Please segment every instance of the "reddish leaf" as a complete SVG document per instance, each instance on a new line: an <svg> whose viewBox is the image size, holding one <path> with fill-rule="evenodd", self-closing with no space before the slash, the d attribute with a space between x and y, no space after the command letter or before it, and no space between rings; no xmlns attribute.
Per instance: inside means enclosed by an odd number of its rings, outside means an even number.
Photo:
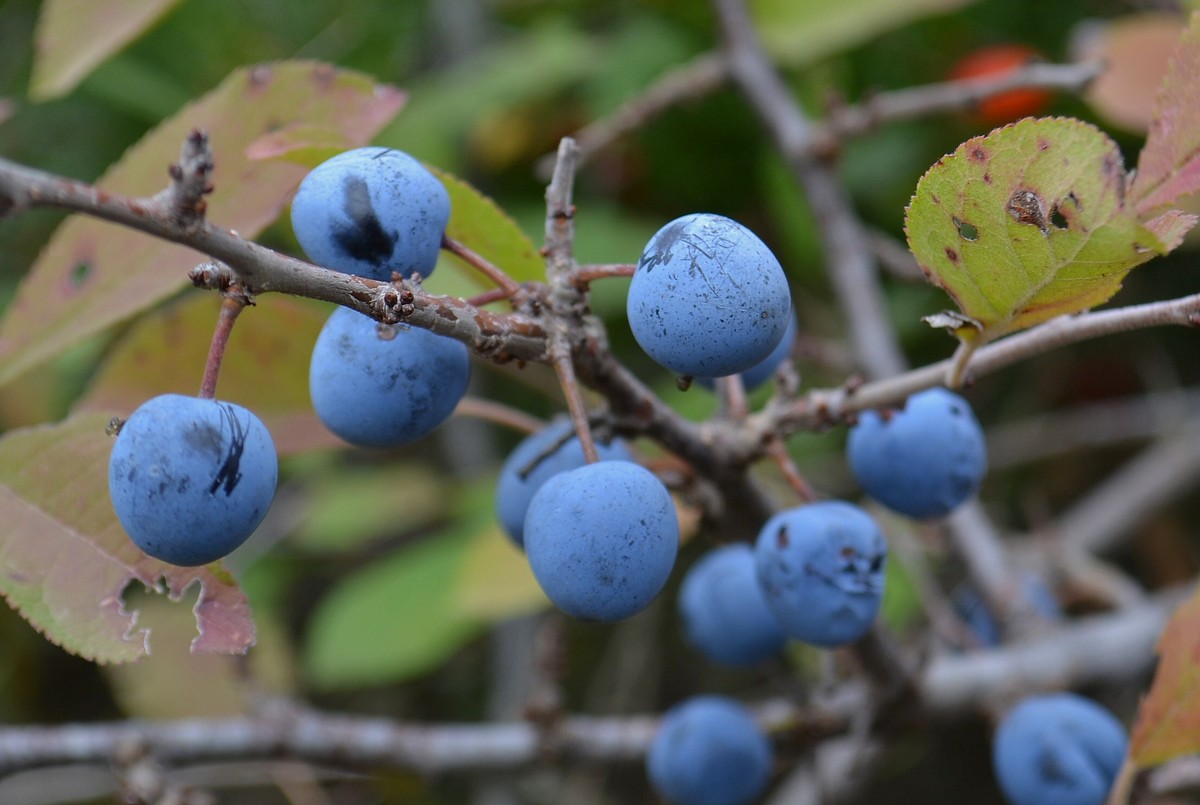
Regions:
<svg viewBox="0 0 1200 805"><path fill-rule="evenodd" d="M1144 135L1153 121L1156 95L1162 86L1170 56L1184 29L1185 18L1174 12L1146 12L1125 15L1104 23L1089 26L1080 38L1076 60L1099 60L1106 66L1103 72L1086 88L1085 99L1107 123Z"/></svg>
<svg viewBox="0 0 1200 805"><path fill-rule="evenodd" d="M110 504L107 488L107 467L112 438L105 434L106 414L76 416L60 424L11 432L0 439L0 518L6 525L0 533L0 593L38 630L63 649L97 662L129 662L148 653L148 632L136 626L136 613L125 611L121 594L133 580L178 599L196 582L202 586L194 611L200 634L192 642L193 652L244 653L255 641L255 631L245 596L219 564L198 568L178 568L144 556L125 535Z"/></svg>
<svg viewBox="0 0 1200 805"><path fill-rule="evenodd" d="M1150 767L1179 756L1200 753L1200 590L1174 612L1158 644L1159 663L1149 694L1143 699L1131 739L1130 756L1139 767Z"/></svg>
<svg viewBox="0 0 1200 805"><path fill-rule="evenodd" d="M166 166L176 160L185 135L195 127L209 130L215 158L215 191L208 200L209 219L251 238L277 218L307 168L285 160L251 160L245 150L268 133L301 123L311 124L325 146L335 133L346 148L364 144L399 111L405 96L393 88L377 85L365 76L313 62L286 62L237 70L217 88L158 127L124 155L97 183L106 190L149 196L167 184ZM185 271L204 259L196 252L94 219L76 216L61 226L24 280L0 327L0 383L170 296L187 284Z"/></svg>
<svg viewBox="0 0 1200 805"><path fill-rule="evenodd" d="M1194 14L1170 60L1166 77L1158 95L1147 141L1139 156L1137 172L1131 187L1131 195L1140 216L1145 217L1182 197L1200 190L1200 13Z"/></svg>
<svg viewBox="0 0 1200 805"><path fill-rule="evenodd" d="M36 53L30 90L31 99L42 101L52 99L68 93L97 66L138 36L174 7L180 0L44 0L35 36Z"/></svg>

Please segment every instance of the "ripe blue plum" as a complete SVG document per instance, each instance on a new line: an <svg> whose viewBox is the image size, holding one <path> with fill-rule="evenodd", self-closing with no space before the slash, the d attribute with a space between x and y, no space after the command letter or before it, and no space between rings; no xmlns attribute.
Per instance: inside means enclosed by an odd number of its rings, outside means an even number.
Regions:
<svg viewBox="0 0 1200 805"><path fill-rule="evenodd" d="M884 567L887 555L886 541L872 518L859 507L840 501L821 501L776 513L762 528L755 545L756 570L769 605L786 634L816 646L833 647L855 641L867 633L877 614L884 590Z"/></svg>
<svg viewBox="0 0 1200 805"><path fill-rule="evenodd" d="M969 405L962 397L943 388L933 388L911 395L903 410L883 413L865 411L848 435L847 452L850 467L866 494L893 510L916 519L943 517L978 492L986 471L986 445L982 430Z"/></svg>
<svg viewBox="0 0 1200 805"><path fill-rule="evenodd" d="M450 213L450 198L442 182L410 155L397 150L379 147L362 147L342 153L318 165L302 180L292 204L291 217L295 234L306 254L316 263L343 272L385 281L396 271L406 278L414 272L427 276L434 270Z"/></svg>
<svg viewBox="0 0 1200 805"><path fill-rule="evenodd" d="M736 543L711 549L692 566L684 577L679 591L678 604L687 641L715 663L733 666L753 665L775 656L783 649L787 638L770 608L757 577L753 549L747 543Z"/></svg>
<svg viewBox="0 0 1200 805"><path fill-rule="evenodd" d="M638 464L622 461L605 461L562 472L547 480L531 499L524 524L525 552L535 577L549 599L564 612L583 621L614 622L641 612L661 591L671 572L678 551L679 527L672 498L659 479Z"/></svg>
<svg viewBox="0 0 1200 805"><path fill-rule="evenodd" d="M109 495L118 518L128 535L146 554L171 564L183 566L205 565L227 555L245 541L264 518L275 493L278 471L275 447L266 426L251 411L233 403L167 393L142 403L122 426L114 442L109 464Z"/></svg>
<svg viewBox="0 0 1200 805"><path fill-rule="evenodd" d="M722 377L747 371L766 358L780 344L791 318L791 301L787 279L776 257L756 235L739 223L719 215L700 213L680 217L660 229L646 245L633 277L627 297L627 318L636 341L654 361L682 375L696 377Z"/></svg>
<svg viewBox="0 0 1200 805"><path fill-rule="evenodd" d="M998 783L1011 805L1103 805L1121 766L1127 749L1127 737L1123 726L1107 709L1072 692L1027 697L1004 717L995 733L993 745L993 766Z"/></svg>
<svg viewBox="0 0 1200 805"><path fill-rule="evenodd" d="M783 337L777 346L762 360L741 374L743 386L748 391L756 388L773 377L779 366L790 357L798 334L798 326L794 314L789 321ZM698 383L710 389L714 386L714 378L697 378Z"/></svg>
<svg viewBox="0 0 1200 805"><path fill-rule="evenodd" d="M662 797L678 805L745 805L759 796L770 781L773 756L770 742L745 708L735 701L721 696L706 695L689 699L670 709L665 715L647 752L646 768L651 784Z"/></svg>
<svg viewBox="0 0 1200 805"><path fill-rule="evenodd" d="M353 445L384 448L408 444L426 435L448 418L467 389L470 370L468 348L458 341L404 324L384 325L347 308L336 308L318 336L310 362L310 395L316 414L331 431Z"/></svg>
<svg viewBox="0 0 1200 805"><path fill-rule="evenodd" d="M524 547L524 522L529 503L537 491L545 481L561 472L584 466L587 462L570 420L560 419L524 439L513 451L502 466L497 484L495 504L498 519L510 539L519 547ZM597 442L597 451L602 461L613 460L633 461L633 457L623 441L615 439L608 444Z"/></svg>

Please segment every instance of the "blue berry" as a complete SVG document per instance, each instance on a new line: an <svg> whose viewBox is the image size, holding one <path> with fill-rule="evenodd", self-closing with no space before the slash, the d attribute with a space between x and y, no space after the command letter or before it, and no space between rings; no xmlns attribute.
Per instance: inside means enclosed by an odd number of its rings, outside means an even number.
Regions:
<svg viewBox="0 0 1200 805"><path fill-rule="evenodd" d="M773 760L770 742L745 708L733 700L724 697L708 695L689 699L670 709L665 715L647 752L646 761L647 774L654 789L664 798L677 805L745 805L759 796L769 784Z"/></svg>
<svg viewBox="0 0 1200 805"><path fill-rule="evenodd" d="M747 228L724 216L702 213L680 217L660 229L647 244L632 279L627 298L627 316L634 336L645 352L658 363L682 375L697 377L719 377L745 372L768 357L784 337L790 318L791 303L787 278L771 250Z"/></svg>
<svg viewBox="0 0 1200 805"><path fill-rule="evenodd" d="M872 411L864 412L849 434L847 452L851 470L867 495L897 512L918 519L944 516L976 493L986 472L986 447L982 430L969 405L963 398L943 388L934 388L913 395L907 401L903 410L882 414Z"/></svg>
<svg viewBox="0 0 1200 805"><path fill-rule="evenodd" d="M581 620L611 622L630 617L645 608L662 590L670 574L678 550L679 528L672 498L661 482L650 472L636 463L608 460L559 473L545 482L530 501L524 526L525 550L534 576L550 600L565 613Z"/></svg>
<svg viewBox="0 0 1200 805"><path fill-rule="evenodd" d="M832 647L856 641L866 633L876 617L884 589L884 566L887 554L886 541L871 517L854 505L839 501L822 501L780 512L771 518L761 530L755 546L756 569L769 605L787 635L817 646Z"/></svg>
<svg viewBox="0 0 1200 805"><path fill-rule="evenodd" d="M773 377L779 366L790 357L795 344L798 333L798 327L795 317L791 316L782 340L765 358L741 374L743 386L748 391L756 388ZM697 378L698 383L710 389L714 386L714 378Z"/></svg>
<svg viewBox="0 0 1200 805"><path fill-rule="evenodd" d="M232 403L168 393L151 399L140 406L122 426L114 442L109 465L109 494L118 518L130 538L144 553L170 564L185 566L203 565L221 559L243 543L258 526L271 504L277 484L277 458L273 441L261 420L248 410Z"/></svg>
<svg viewBox="0 0 1200 805"><path fill-rule="evenodd" d="M560 419L524 439L513 451L502 466L498 480L495 501L498 519L512 541L519 547L524 547L524 521L530 500L545 481L561 472L584 466L587 462L570 420ZM633 461L633 457L623 441L617 439L608 444L596 443L600 461L614 460Z"/></svg>
<svg viewBox="0 0 1200 805"><path fill-rule="evenodd" d="M999 784L1011 805L1102 805L1121 767L1127 748L1127 735L1122 725L1107 709L1072 692L1028 697L1008 713L998 727L993 744L993 766Z"/></svg>
<svg viewBox="0 0 1200 805"><path fill-rule="evenodd" d="M301 183L292 204L291 217L297 239L308 256L317 263L335 270L387 282L394 271L407 278L413 271L427 277L435 267L450 212L450 198L443 184L414 158L404 152L379 147L364 147L342 153L316 166Z"/></svg>
<svg viewBox="0 0 1200 805"><path fill-rule="evenodd" d="M781 651L787 638L770 608L756 574L753 549L747 543L735 543L710 550L688 569L680 588L678 602L687 641L715 663L733 666L752 665L773 657Z"/></svg>
<svg viewBox="0 0 1200 805"><path fill-rule="evenodd" d="M470 375L469 355L465 344L406 324L384 325L345 307L334 311L320 333L313 350L310 367L310 394L316 414L331 431L353 445L384 448L408 444L426 435L448 418L466 391Z"/></svg>

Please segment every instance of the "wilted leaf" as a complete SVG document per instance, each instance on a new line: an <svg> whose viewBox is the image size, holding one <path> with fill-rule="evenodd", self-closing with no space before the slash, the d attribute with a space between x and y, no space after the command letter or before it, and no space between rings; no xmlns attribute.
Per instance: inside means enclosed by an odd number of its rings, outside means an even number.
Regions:
<svg viewBox="0 0 1200 805"><path fill-rule="evenodd" d="M363 75L312 62L283 62L237 70L218 87L150 132L97 182L104 190L149 196L167 185L166 166L177 160L184 137L194 128L208 129L215 159L215 191L209 198L208 219L252 237L277 217L307 169L286 160L249 160L245 150L266 134L302 122L340 133L345 149L364 144L397 113L405 97L393 88L377 85ZM0 383L168 297L189 283L184 272L205 258L196 252L94 219L76 215L59 228L22 283L0 326Z"/></svg>
<svg viewBox="0 0 1200 805"><path fill-rule="evenodd" d="M329 306L278 295L266 295L240 315L228 344L217 388L218 397L251 408L267 425L280 455L321 447L338 446L344 444L325 429L312 410L308 386L308 368L313 345L329 314ZM75 410L114 412L125 416L151 397L166 393L194 394L198 392L220 301L215 294L197 293L142 317L113 346Z"/></svg>
<svg viewBox="0 0 1200 805"><path fill-rule="evenodd" d="M175 6L180 0L44 0L35 34L35 56L30 91L32 100L44 101L66 94L102 62L141 34Z"/></svg>
<svg viewBox="0 0 1200 805"><path fill-rule="evenodd" d="M1137 720L1132 730L1130 756L1137 765L1144 768L1162 763L1176 757L1200 753L1200 591L1174 611L1158 644L1159 662L1150 691L1142 701Z"/></svg>
<svg viewBox="0 0 1200 805"><path fill-rule="evenodd" d="M1147 140L1139 156L1137 171L1130 192L1138 213L1146 216L1173 203L1181 197L1200 190L1200 14L1193 14L1191 22L1170 58L1165 79L1158 94Z"/></svg>
<svg viewBox="0 0 1200 805"><path fill-rule="evenodd" d="M924 16L945 12L968 5L975 0L840 0L836 2L797 2L793 0L752 0L750 8L765 45L772 55L790 64L808 63L866 41L875 36Z"/></svg>
<svg viewBox="0 0 1200 805"><path fill-rule="evenodd" d="M147 654L149 632L136 626L136 614L123 609L122 594L133 580L155 589L161 585L176 600L197 581L202 587L194 612L200 633L192 642L193 652L243 653L256 640L246 599L230 576L217 564L199 568L178 568L147 557L126 537L112 509L107 490L107 466L112 440L105 432L107 414L88 414L58 424L11 432L0 439L0 517L6 525L0 533L0 590L15 609L51 641L70 652L98 662L128 662Z"/></svg>
<svg viewBox="0 0 1200 805"><path fill-rule="evenodd" d="M1117 144L1093 126L1071 119L1025 120L970 140L933 166L920 181L906 213L905 225L910 248L931 282L949 292L964 315L982 324L981 342L1061 315L1082 311L1110 299L1130 269L1169 249L1157 234L1142 223L1125 201L1126 177ZM1174 239L1176 224L1160 228Z"/></svg>

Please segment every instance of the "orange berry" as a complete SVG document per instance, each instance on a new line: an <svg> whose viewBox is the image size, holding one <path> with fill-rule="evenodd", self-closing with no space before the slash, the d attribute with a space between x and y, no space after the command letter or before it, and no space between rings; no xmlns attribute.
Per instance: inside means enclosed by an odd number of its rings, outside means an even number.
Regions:
<svg viewBox="0 0 1200 805"><path fill-rule="evenodd" d="M949 77L954 80L970 78L999 76L1017 70L1040 58L1039 54L1030 48L1017 44L999 44L978 49L959 60L950 71ZM1041 113L1050 102L1050 91L1042 89L1031 88L1013 90L995 95L980 102L974 111L974 116L983 123L998 125Z"/></svg>

